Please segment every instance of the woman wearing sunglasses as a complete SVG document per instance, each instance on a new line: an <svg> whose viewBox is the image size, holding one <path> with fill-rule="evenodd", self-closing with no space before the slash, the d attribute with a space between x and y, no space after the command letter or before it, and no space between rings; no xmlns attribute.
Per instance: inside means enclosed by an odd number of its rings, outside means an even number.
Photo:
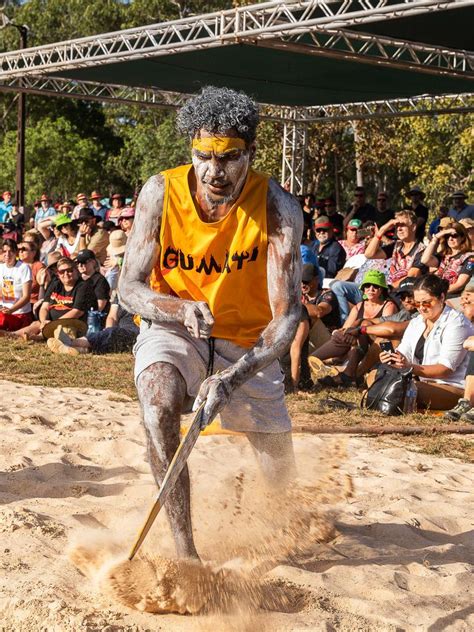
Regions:
<svg viewBox="0 0 474 632"><path fill-rule="evenodd" d="M433 273L442 278L447 280L449 284L448 293L448 299L459 297L472 276L467 268L469 261L474 255L470 239L466 228L461 224L453 221L451 226L433 235L432 239L421 256L420 263L431 268Z"/></svg>
<svg viewBox="0 0 474 632"><path fill-rule="evenodd" d="M332 358L343 358L347 356L348 362L346 368L335 377L329 376L318 379L320 385L330 387L349 386L355 384L358 365L367 352L371 342L363 327L357 334L355 330L363 320L372 320L376 318L390 316L398 311L397 305L388 298L388 287L384 273L376 270L369 270L364 276L360 286L363 296L363 300L353 307L342 328L334 331L330 340L311 355L323 361Z"/></svg>
<svg viewBox="0 0 474 632"><path fill-rule="evenodd" d="M380 357L381 362L389 363L396 368L412 368L414 376L419 379L417 383L418 394L417 403L435 410L447 410L453 407L463 395L468 357L467 352L463 347L464 341L474 333L474 327L463 314L446 305L446 297L449 286L448 281L434 274L430 274L416 280L414 287L414 302L419 315L410 322L396 352L381 352Z"/></svg>
<svg viewBox="0 0 474 632"><path fill-rule="evenodd" d="M32 306L38 301L39 297L40 284L38 276L45 266L40 260L40 253L38 245L34 242L26 242L24 241L19 244L18 251L18 256L20 261L29 265L32 273L32 281L30 301Z"/></svg>

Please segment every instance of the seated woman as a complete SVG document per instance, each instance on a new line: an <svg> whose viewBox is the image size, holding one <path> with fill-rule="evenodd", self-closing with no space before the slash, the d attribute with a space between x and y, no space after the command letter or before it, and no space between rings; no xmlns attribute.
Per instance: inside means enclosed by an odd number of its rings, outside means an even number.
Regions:
<svg viewBox="0 0 474 632"><path fill-rule="evenodd" d="M318 379L319 384L329 387L335 387L355 384L357 368L360 361L366 354L371 341L366 333L356 330L363 320L370 320L391 315L397 312L398 308L394 301L388 298L388 288L385 276L382 272L375 270L369 270L364 276L360 288L363 294L363 300L355 305L352 309L342 328L334 331L330 340L315 351L312 355L320 360L334 358L342 360L348 355L348 363L345 369L337 377L328 376ZM349 334L347 330L351 330Z"/></svg>
<svg viewBox="0 0 474 632"><path fill-rule="evenodd" d="M32 281L30 301L33 309L33 307L39 299L40 281L42 276L41 271L46 267L40 260L40 254L38 245L33 241L31 242L21 242L18 248L19 260L29 265L32 273Z"/></svg>
<svg viewBox="0 0 474 632"><path fill-rule="evenodd" d="M454 223L450 227L434 234L429 244L422 254L420 261L422 272L428 267L436 275L447 280L449 285L447 293L447 299L458 298L471 278L471 274L466 268L474 254L467 231L461 223Z"/></svg>
<svg viewBox="0 0 474 632"><path fill-rule="evenodd" d="M49 349L55 353L74 355L90 353L101 354L131 352L139 332L139 328L134 320L134 316L121 307L116 296L111 306L104 329L98 332L90 333L76 339L71 338L66 332L60 330L57 337L50 338L47 342Z"/></svg>
<svg viewBox="0 0 474 632"><path fill-rule="evenodd" d="M7 239L3 242L2 249L3 261L0 265L0 330L14 332L29 324L32 319L30 299L31 294L32 276L31 269L27 264L17 260L18 248L17 243L13 240Z"/></svg>
<svg viewBox="0 0 474 632"><path fill-rule="evenodd" d="M60 214L54 220L54 227L58 230L60 235L57 240L56 246L56 250L60 251L62 256L74 258L79 250L80 232L79 234L77 221L73 220L65 214Z"/></svg>
<svg viewBox="0 0 474 632"><path fill-rule="evenodd" d="M465 315L446 305L446 297L449 286L448 281L436 275L431 274L417 279L414 289L414 299L419 315L410 322L399 346L395 352L381 352L380 357L381 362L389 363L396 368L412 368L414 375L420 380L416 383L418 391L417 404L437 410L447 410L453 407L463 395L468 358L467 350L462 346L466 339L474 333L474 328Z"/></svg>
<svg viewBox="0 0 474 632"><path fill-rule="evenodd" d="M337 299L330 289L320 289L320 281L317 269L313 264L304 264L302 271L302 316L288 355L283 358L281 362L285 373L285 380L287 391L300 389L307 390L313 386L308 363L309 344L311 340L313 348L317 348L330 339L332 331L341 326Z"/></svg>
<svg viewBox="0 0 474 632"><path fill-rule="evenodd" d="M96 310L97 304L93 289L90 283L81 279L75 261L64 257L58 260L56 267L57 278L52 281L49 285L39 312L39 319L27 327L14 332L19 336L32 340L40 341L44 339L42 333L44 326L51 321L61 319L76 319L86 321L88 311L92 308Z"/></svg>

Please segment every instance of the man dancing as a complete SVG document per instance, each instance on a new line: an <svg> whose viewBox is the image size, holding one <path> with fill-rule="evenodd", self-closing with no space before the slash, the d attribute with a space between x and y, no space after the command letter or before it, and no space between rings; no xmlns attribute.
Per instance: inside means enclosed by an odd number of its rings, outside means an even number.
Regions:
<svg viewBox="0 0 474 632"><path fill-rule="evenodd" d="M195 399L194 410L204 401L203 427L220 412L222 427L246 433L265 476L273 485L285 485L294 467L290 420L285 406L282 375L277 358L285 352L293 338L301 313L300 293L301 271L299 248L304 220L298 202L272 179L250 168L256 151L257 106L247 95L224 88L207 87L185 104L178 116L178 127L192 142L192 162L151 177L142 189L136 205L136 219L128 243L119 289L120 299L125 308L142 316L140 333L135 348L135 377L147 436L150 465L159 486L179 443L180 414L189 410L189 402ZM198 557L192 534L190 510L189 474L185 468L167 502L167 512L179 557Z"/></svg>

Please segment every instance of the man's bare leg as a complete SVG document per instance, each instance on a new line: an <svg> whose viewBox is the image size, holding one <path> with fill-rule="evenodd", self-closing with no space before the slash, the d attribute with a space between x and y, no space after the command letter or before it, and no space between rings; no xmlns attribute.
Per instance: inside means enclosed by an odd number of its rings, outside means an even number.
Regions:
<svg viewBox="0 0 474 632"><path fill-rule="evenodd" d="M274 488L284 487L296 476L296 469L292 438L292 432L274 433L267 433L247 432L246 435L252 447L262 473L267 483Z"/></svg>
<svg viewBox="0 0 474 632"><path fill-rule="evenodd" d="M152 365L140 374L137 384L137 389L142 409L144 424L147 436L149 461L156 483L160 486L180 441L180 419L183 402L186 394L186 387L184 379L176 367L167 363L159 362ZM178 556L188 558L199 558L193 539L190 506L190 486L188 469L186 465L166 501L166 509Z"/></svg>

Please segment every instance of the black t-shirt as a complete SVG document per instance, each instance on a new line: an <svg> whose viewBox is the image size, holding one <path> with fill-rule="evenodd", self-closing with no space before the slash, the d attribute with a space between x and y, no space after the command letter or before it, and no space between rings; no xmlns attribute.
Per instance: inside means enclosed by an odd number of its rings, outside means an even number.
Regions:
<svg viewBox="0 0 474 632"><path fill-rule="evenodd" d="M417 217L418 218L422 218L424 221L417 227L416 234L416 239L422 242L425 234L426 223L428 219L429 211L427 207L422 204L418 204L418 206L414 209L413 209Z"/></svg>
<svg viewBox="0 0 474 632"><path fill-rule="evenodd" d="M352 219L359 219L363 223L367 221L375 221L377 211L375 207L369 203L365 203L365 204L358 208L354 215L353 215ZM352 212L353 205L351 205L348 210L348 214Z"/></svg>
<svg viewBox="0 0 474 632"><path fill-rule="evenodd" d="M106 279L100 272L96 271L87 281L92 287L97 301L101 300L105 300L107 301L106 305L102 311L108 313L110 306L110 285Z"/></svg>
<svg viewBox="0 0 474 632"><path fill-rule="evenodd" d="M383 213L379 211L376 209L374 217L374 220L378 228L379 228L389 221L393 219L394 219L394 211L390 209L388 209L384 212Z"/></svg>
<svg viewBox="0 0 474 632"><path fill-rule="evenodd" d="M97 310L97 302L91 284L80 279L76 283L72 290L66 290L62 282L56 277L48 286L45 296L44 301L49 303L49 311L48 318L51 320L56 320L72 309L77 309L84 312L80 319L86 321L87 319L87 312L92 308Z"/></svg>
<svg viewBox="0 0 474 632"><path fill-rule="evenodd" d="M341 320L339 306L336 295L331 290L323 289L318 292L317 296L309 301L310 304L316 306L323 302L329 304L331 307L331 311L326 315L321 318L321 320L330 332L341 327ZM311 320L305 305L303 305L303 314L301 318Z"/></svg>

